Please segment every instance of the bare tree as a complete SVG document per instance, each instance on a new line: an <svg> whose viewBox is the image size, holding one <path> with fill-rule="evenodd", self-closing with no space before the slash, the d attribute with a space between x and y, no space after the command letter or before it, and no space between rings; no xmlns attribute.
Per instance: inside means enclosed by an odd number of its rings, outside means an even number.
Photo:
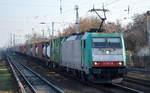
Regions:
<svg viewBox="0 0 150 93"><path fill-rule="evenodd" d="M86 17L84 18L80 18L80 32L84 32L88 31L93 28L96 29L98 29L100 25L101 21L96 17ZM104 32L108 33L112 33L121 32L122 28L120 23L118 20L117 23L111 22L112 23L109 22L105 24L105 28L106 28ZM75 32L75 26L76 25L72 24L70 25L66 28L63 30L63 35L61 36L67 36Z"/></svg>
<svg viewBox="0 0 150 93"><path fill-rule="evenodd" d="M144 14L138 15L140 14L135 14L137 15L134 15L133 19L133 23L128 24L128 26L126 28L125 33L126 31L125 36L126 45L127 49L128 49L134 52L136 52L144 46L148 45L147 44L147 38L146 23L146 16Z"/></svg>
<svg viewBox="0 0 150 93"><path fill-rule="evenodd" d="M41 37L41 36L36 33L34 33L25 37L27 37L26 43L29 44L36 43L44 41L48 41L48 38Z"/></svg>

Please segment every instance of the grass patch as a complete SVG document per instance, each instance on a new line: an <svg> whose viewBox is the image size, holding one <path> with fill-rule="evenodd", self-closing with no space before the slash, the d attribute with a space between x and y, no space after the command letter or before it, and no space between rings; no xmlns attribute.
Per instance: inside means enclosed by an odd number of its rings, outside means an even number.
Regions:
<svg viewBox="0 0 150 93"><path fill-rule="evenodd" d="M6 66L6 65L5 61L0 61L0 93L11 93L12 86L11 82L12 83L11 79L11 75L8 70Z"/></svg>
<svg viewBox="0 0 150 93"><path fill-rule="evenodd" d="M0 68L5 67L6 67L6 62L4 61L0 61Z"/></svg>

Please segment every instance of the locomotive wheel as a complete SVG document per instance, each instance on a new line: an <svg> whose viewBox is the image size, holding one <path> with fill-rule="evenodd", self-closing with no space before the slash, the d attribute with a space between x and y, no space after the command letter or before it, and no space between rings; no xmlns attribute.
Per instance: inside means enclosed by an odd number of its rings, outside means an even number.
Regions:
<svg viewBox="0 0 150 93"><path fill-rule="evenodd" d="M86 81L87 80L85 76L85 73L83 72L82 71L81 76L82 81Z"/></svg>
<svg viewBox="0 0 150 93"><path fill-rule="evenodd" d="M88 77L89 82L90 81L94 81L94 77L91 73Z"/></svg>

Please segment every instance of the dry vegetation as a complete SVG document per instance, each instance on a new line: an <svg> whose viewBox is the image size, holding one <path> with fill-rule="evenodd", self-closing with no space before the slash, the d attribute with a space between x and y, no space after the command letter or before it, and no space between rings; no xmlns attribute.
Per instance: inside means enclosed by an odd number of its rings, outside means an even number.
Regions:
<svg viewBox="0 0 150 93"><path fill-rule="evenodd" d="M85 32L93 28L99 29L100 24L101 22L98 18L94 17L87 17L85 18L81 18L80 21L80 32ZM103 24L103 28L101 29L105 29L106 34L107 33L110 33L121 32L122 28L120 23L119 22L118 20L117 23L111 22L110 22ZM59 36L68 36L73 33L75 32L75 26L76 25L72 24L70 25L66 28L64 30L62 34L62 35Z"/></svg>
<svg viewBox="0 0 150 93"><path fill-rule="evenodd" d="M129 23L126 27L122 27L122 25L119 21L115 22L108 22L104 24L103 25L103 29L105 29L105 31L103 32L110 33L120 33L120 32L124 33L126 46L127 50L129 50L135 53L138 50L144 46L146 46L147 42L147 32L146 27L147 29L146 24L146 15L142 14L141 15L137 14L133 17L133 23ZM100 24L100 22L99 18L95 17L86 17L84 18L80 18L80 32L85 32L93 28L94 28L98 29ZM61 33L59 32L58 36L55 37L65 37L71 35L73 33L75 33L75 24L71 24L63 30L63 33ZM30 43L34 43L42 41L46 41L49 39L45 38L42 38L38 36L35 34L33 34L31 38L30 38L28 42Z"/></svg>
<svg viewBox="0 0 150 93"><path fill-rule="evenodd" d="M125 33L124 36L125 34L126 47L127 49L133 51L133 52L137 52L139 49L147 45L147 28L146 23L147 23L146 19L146 15L142 14L143 15L135 15L134 18L134 22L129 24L128 25L125 29Z"/></svg>
<svg viewBox="0 0 150 93"><path fill-rule="evenodd" d="M12 84L11 78L11 74L9 72L7 67L6 66L6 61L2 60L0 60L0 93L12 93L12 86L11 82Z"/></svg>

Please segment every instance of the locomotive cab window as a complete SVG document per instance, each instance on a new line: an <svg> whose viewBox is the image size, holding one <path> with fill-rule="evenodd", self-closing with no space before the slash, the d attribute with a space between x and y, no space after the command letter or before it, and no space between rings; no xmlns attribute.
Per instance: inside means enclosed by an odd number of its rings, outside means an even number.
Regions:
<svg viewBox="0 0 150 93"><path fill-rule="evenodd" d="M108 46L110 48L121 48L121 39L119 38L107 38Z"/></svg>
<svg viewBox="0 0 150 93"><path fill-rule="evenodd" d="M101 38L93 38L92 43L92 47L95 48L122 48L121 43L121 39L118 37L106 37L108 38L104 37L99 37Z"/></svg>
<svg viewBox="0 0 150 93"><path fill-rule="evenodd" d="M93 40L92 47L95 48L106 48L107 42L106 43L106 38L93 38Z"/></svg>

